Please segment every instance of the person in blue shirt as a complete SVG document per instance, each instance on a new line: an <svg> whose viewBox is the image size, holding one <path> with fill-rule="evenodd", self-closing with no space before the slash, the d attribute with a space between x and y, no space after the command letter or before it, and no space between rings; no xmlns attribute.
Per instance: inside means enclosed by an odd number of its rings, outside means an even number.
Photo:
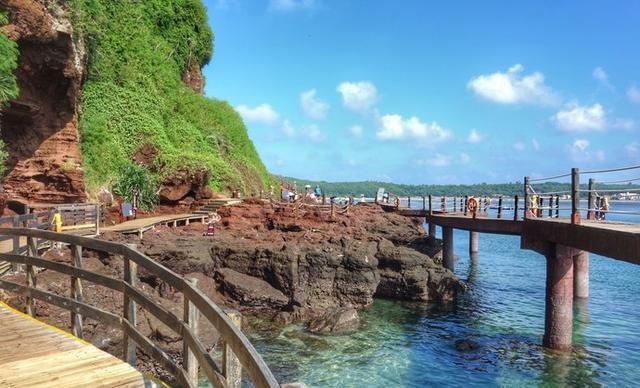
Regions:
<svg viewBox="0 0 640 388"><path fill-rule="evenodd" d="M314 193L316 197L321 197L322 195L322 191L319 185L316 185L315 190L314 188Z"/></svg>

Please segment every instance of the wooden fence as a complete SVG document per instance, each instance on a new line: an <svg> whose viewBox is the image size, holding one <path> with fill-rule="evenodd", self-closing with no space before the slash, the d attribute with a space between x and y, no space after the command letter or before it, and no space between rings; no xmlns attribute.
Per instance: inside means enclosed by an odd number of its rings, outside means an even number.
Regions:
<svg viewBox="0 0 640 388"><path fill-rule="evenodd" d="M83 338L82 317L91 318L99 322L122 330L123 340L123 358L135 367L137 348L156 361L175 378L180 385L188 387L197 387L198 366L214 387L239 386L239 374L227 365L232 357L223 357L223 365L218 365L199 340L197 324L199 314L203 315L219 333L225 344L225 354L233 353L256 387L278 387L276 379L249 341L222 310L190 282L138 251L135 247L68 234L25 228L0 228L0 238L13 241L13 253L0 253L0 260L26 266L26 285L0 279L0 288L26 297L26 313L35 317L35 299L40 300L70 311L73 334ZM137 310L138 306L150 313L178 335L183 336L183 365L179 365L163 350L137 329ZM136 286L138 265L154 275L184 295L183 317L178 316L153 301ZM115 278L87 270L82 268L83 248L121 256L124 263L124 272L122 278ZM83 300L82 285L83 280L122 293L124 305L121 314L116 314L88 304ZM70 296L63 296L36 288L37 268L44 268L70 276ZM55 262L39 257L38 243L46 241L68 244L74 257L71 264ZM27 250L23 255L18 253L21 239L26 239Z"/></svg>

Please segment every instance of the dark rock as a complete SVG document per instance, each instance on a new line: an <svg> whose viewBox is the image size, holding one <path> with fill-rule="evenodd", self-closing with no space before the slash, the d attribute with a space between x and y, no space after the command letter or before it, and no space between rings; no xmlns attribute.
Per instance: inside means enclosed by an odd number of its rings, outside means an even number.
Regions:
<svg viewBox="0 0 640 388"><path fill-rule="evenodd" d="M461 351L468 351L477 349L481 346L480 345L479 343L470 339L459 339L461 340L456 340L455 343L456 350Z"/></svg>
<svg viewBox="0 0 640 388"><path fill-rule="evenodd" d="M357 310L353 308L340 308L328 312L321 316L310 321L308 327L311 332L325 334L343 332L357 329L360 325L360 321Z"/></svg>
<svg viewBox="0 0 640 388"><path fill-rule="evenodd" d="M236 300L240 300L244 306L253 306L277 308L281 308L289 304L289 299L280 291L274 288L267 282L258 278L246 275L227 268L215 270L215 279L219 282L221 291Z"/></svg>

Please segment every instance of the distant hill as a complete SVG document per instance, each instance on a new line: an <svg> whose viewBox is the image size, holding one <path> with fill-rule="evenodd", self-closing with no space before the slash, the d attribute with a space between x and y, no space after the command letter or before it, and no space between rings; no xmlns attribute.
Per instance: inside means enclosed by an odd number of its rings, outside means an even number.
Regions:
<svg viewBox="0 0 640 388"><path fill-rule="evenodd" d="M415 196L430 195L460 196L469 195L484 196L505 195L509 196L522 195L523 191L523 182L492 184L482 183L478 184L452 185L411 185L374 181L350 182L337 182L315 181L289 177L276 176L275 179L291 183L295 182L299 190L307 184L313 187L319 185L326 194L341 196L359 196L363 194L367 197L373 197L380 187L384 187L386 192L399 196ZM533 185L535 192L557 192L570 191L571 187L569 183L546 182ZM639 189L640 185L629 183L614 185L597 185L595 189L606 190L614 190L622 192L633 189ZM588 188L584 184L582 189Z"/></svg>

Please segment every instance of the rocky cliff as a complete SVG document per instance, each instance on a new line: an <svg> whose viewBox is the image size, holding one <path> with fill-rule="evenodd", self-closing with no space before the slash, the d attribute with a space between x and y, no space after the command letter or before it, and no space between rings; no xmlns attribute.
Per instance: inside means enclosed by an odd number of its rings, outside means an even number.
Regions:
<svg viewBox="0 0 640 388"><path fill-rule="evenodd" d="M83 201L105 188L110 189L131 179L130 172L142 170L149 177L139 191L162 194L156 199L168 204L211 196L211 189L221 191L239 189L246 193L257 192L271 181L238 114L225 102L203 97L204 81L200 69L211 60L213 49L213 34L209 26L205 8L200 0L149 0L142 2L125 2L105 0L0 0L0 12L7 13L9 24L1 27L1 33L17 43L19 52L18 67L15 73L20 95L1 110L0 135L9 154L3 185L10 199L26 202L72 202Z"/></svg>

